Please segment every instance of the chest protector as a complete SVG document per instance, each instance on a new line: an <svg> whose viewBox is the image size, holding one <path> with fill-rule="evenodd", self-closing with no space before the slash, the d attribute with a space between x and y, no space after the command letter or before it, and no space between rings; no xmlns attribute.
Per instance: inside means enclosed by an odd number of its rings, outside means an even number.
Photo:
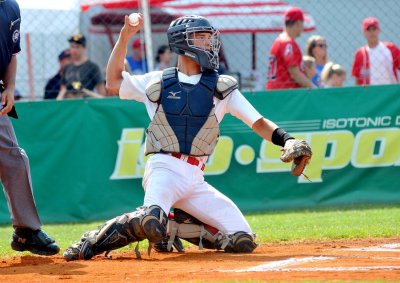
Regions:
<svg viewBox="0 0 400 283"><path fill-rule="evenodd" d="M180 153L195 156L207 156L211 155L217 143L219 135L219 124L215 114L214 96L223 99L226 95L217 91L217 85L219 77L215 71L207 70L203 72L200 81L195 85L180 83L178 79L177 68L169 68L164 71L161 81L151 82L146 89L146 94L150 101L158 103L158 107L155 115L150 125L146 131L146 145L145 154L160 152L175 153Z"/></svg>

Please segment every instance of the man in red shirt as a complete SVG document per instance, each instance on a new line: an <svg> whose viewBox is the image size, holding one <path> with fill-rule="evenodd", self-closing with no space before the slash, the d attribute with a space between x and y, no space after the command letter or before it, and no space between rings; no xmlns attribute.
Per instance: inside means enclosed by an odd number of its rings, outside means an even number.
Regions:
<svg viewBox="0 0 400 283"><path fill-rule="evenodd" d="M368 44L358 49L355 54L352 70L352 75L355 77L357 85L372 85L395 84L399 82L397 70L400 69L400 51L394 43L388 42L383 42L379 40L380 27L378 19L371 17L364 19L362 26L363 32Z"/></svg>
<svg viewBox="0 0 400 283"><path fill-rule="evenodd" d="M285 12L285 24L284 31L277 37L272 46L270 52L269 61L267 89L284 89L306 87L313 87L311 80L306 77L302 69L302 53L298 45L294 40L299 37L304 29L304 13L299 7L292 7Z"/></svg>

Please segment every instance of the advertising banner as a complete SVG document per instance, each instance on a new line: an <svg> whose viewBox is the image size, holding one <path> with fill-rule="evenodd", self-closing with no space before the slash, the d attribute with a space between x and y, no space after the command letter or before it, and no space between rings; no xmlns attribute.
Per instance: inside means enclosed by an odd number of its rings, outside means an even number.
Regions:
<svg viewBox="0 0 400 283"><path fill-rule="evenodd" d="M208 182L232 199L243 212L248 212L371 203L400 203L400 85L311 90L293 90L270 92L246 93L246 97L264 117L273 121L297 138L307 140L312 147L313 157L303 176L295 177L290 174L290 165L280 162L280 148L262 139L240 120L229 114L225 115L221 125L221 136L215 151L206 164L205 175ZM72 222L105 219L133 210L142 204L144 193L141 184L146 158L143 153L145 132L150 120L143 103L108 98L58 101L21 102L16 105L20 118L12 121L21 147L27 151L30 161L34 193L39 212L44 222ZM0 223L10 223L5 199L0 197Z"/></svg>

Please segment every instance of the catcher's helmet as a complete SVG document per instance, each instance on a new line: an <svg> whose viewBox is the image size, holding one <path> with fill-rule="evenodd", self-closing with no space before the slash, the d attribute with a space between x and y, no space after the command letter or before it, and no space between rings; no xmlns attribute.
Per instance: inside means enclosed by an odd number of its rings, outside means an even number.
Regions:
<svg viewBox="0 0 400 283"><path fill-rule="evenodd" d="M199 16L183 16L173 21L170 25L167 31L168 40L171 50L179 55L187 56L191 58L204 68L209 69L218 69L219 65L219 59L218 54L221 44L219 36L219 31L212 26L206 18ZM210 43L210 47L202 48L195 44L196 39L189 36L194 33L203 33L205 32L211 34Z"/></svg>

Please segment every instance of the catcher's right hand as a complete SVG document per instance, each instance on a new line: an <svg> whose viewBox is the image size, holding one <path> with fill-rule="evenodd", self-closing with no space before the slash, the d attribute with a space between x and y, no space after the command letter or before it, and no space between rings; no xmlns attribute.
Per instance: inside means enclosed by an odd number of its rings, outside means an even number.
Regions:
<svg viewBox="0 0 400 283"><path fill-rule="evenodd" d="M312 156L311 148L306 141L302 140L294 139L287 140L283 149L282 150L283 152L280 158L283 162L289 162L293 161L291 171L294 176L300 176L303 172L306 166L309 162Z"/></svg>

